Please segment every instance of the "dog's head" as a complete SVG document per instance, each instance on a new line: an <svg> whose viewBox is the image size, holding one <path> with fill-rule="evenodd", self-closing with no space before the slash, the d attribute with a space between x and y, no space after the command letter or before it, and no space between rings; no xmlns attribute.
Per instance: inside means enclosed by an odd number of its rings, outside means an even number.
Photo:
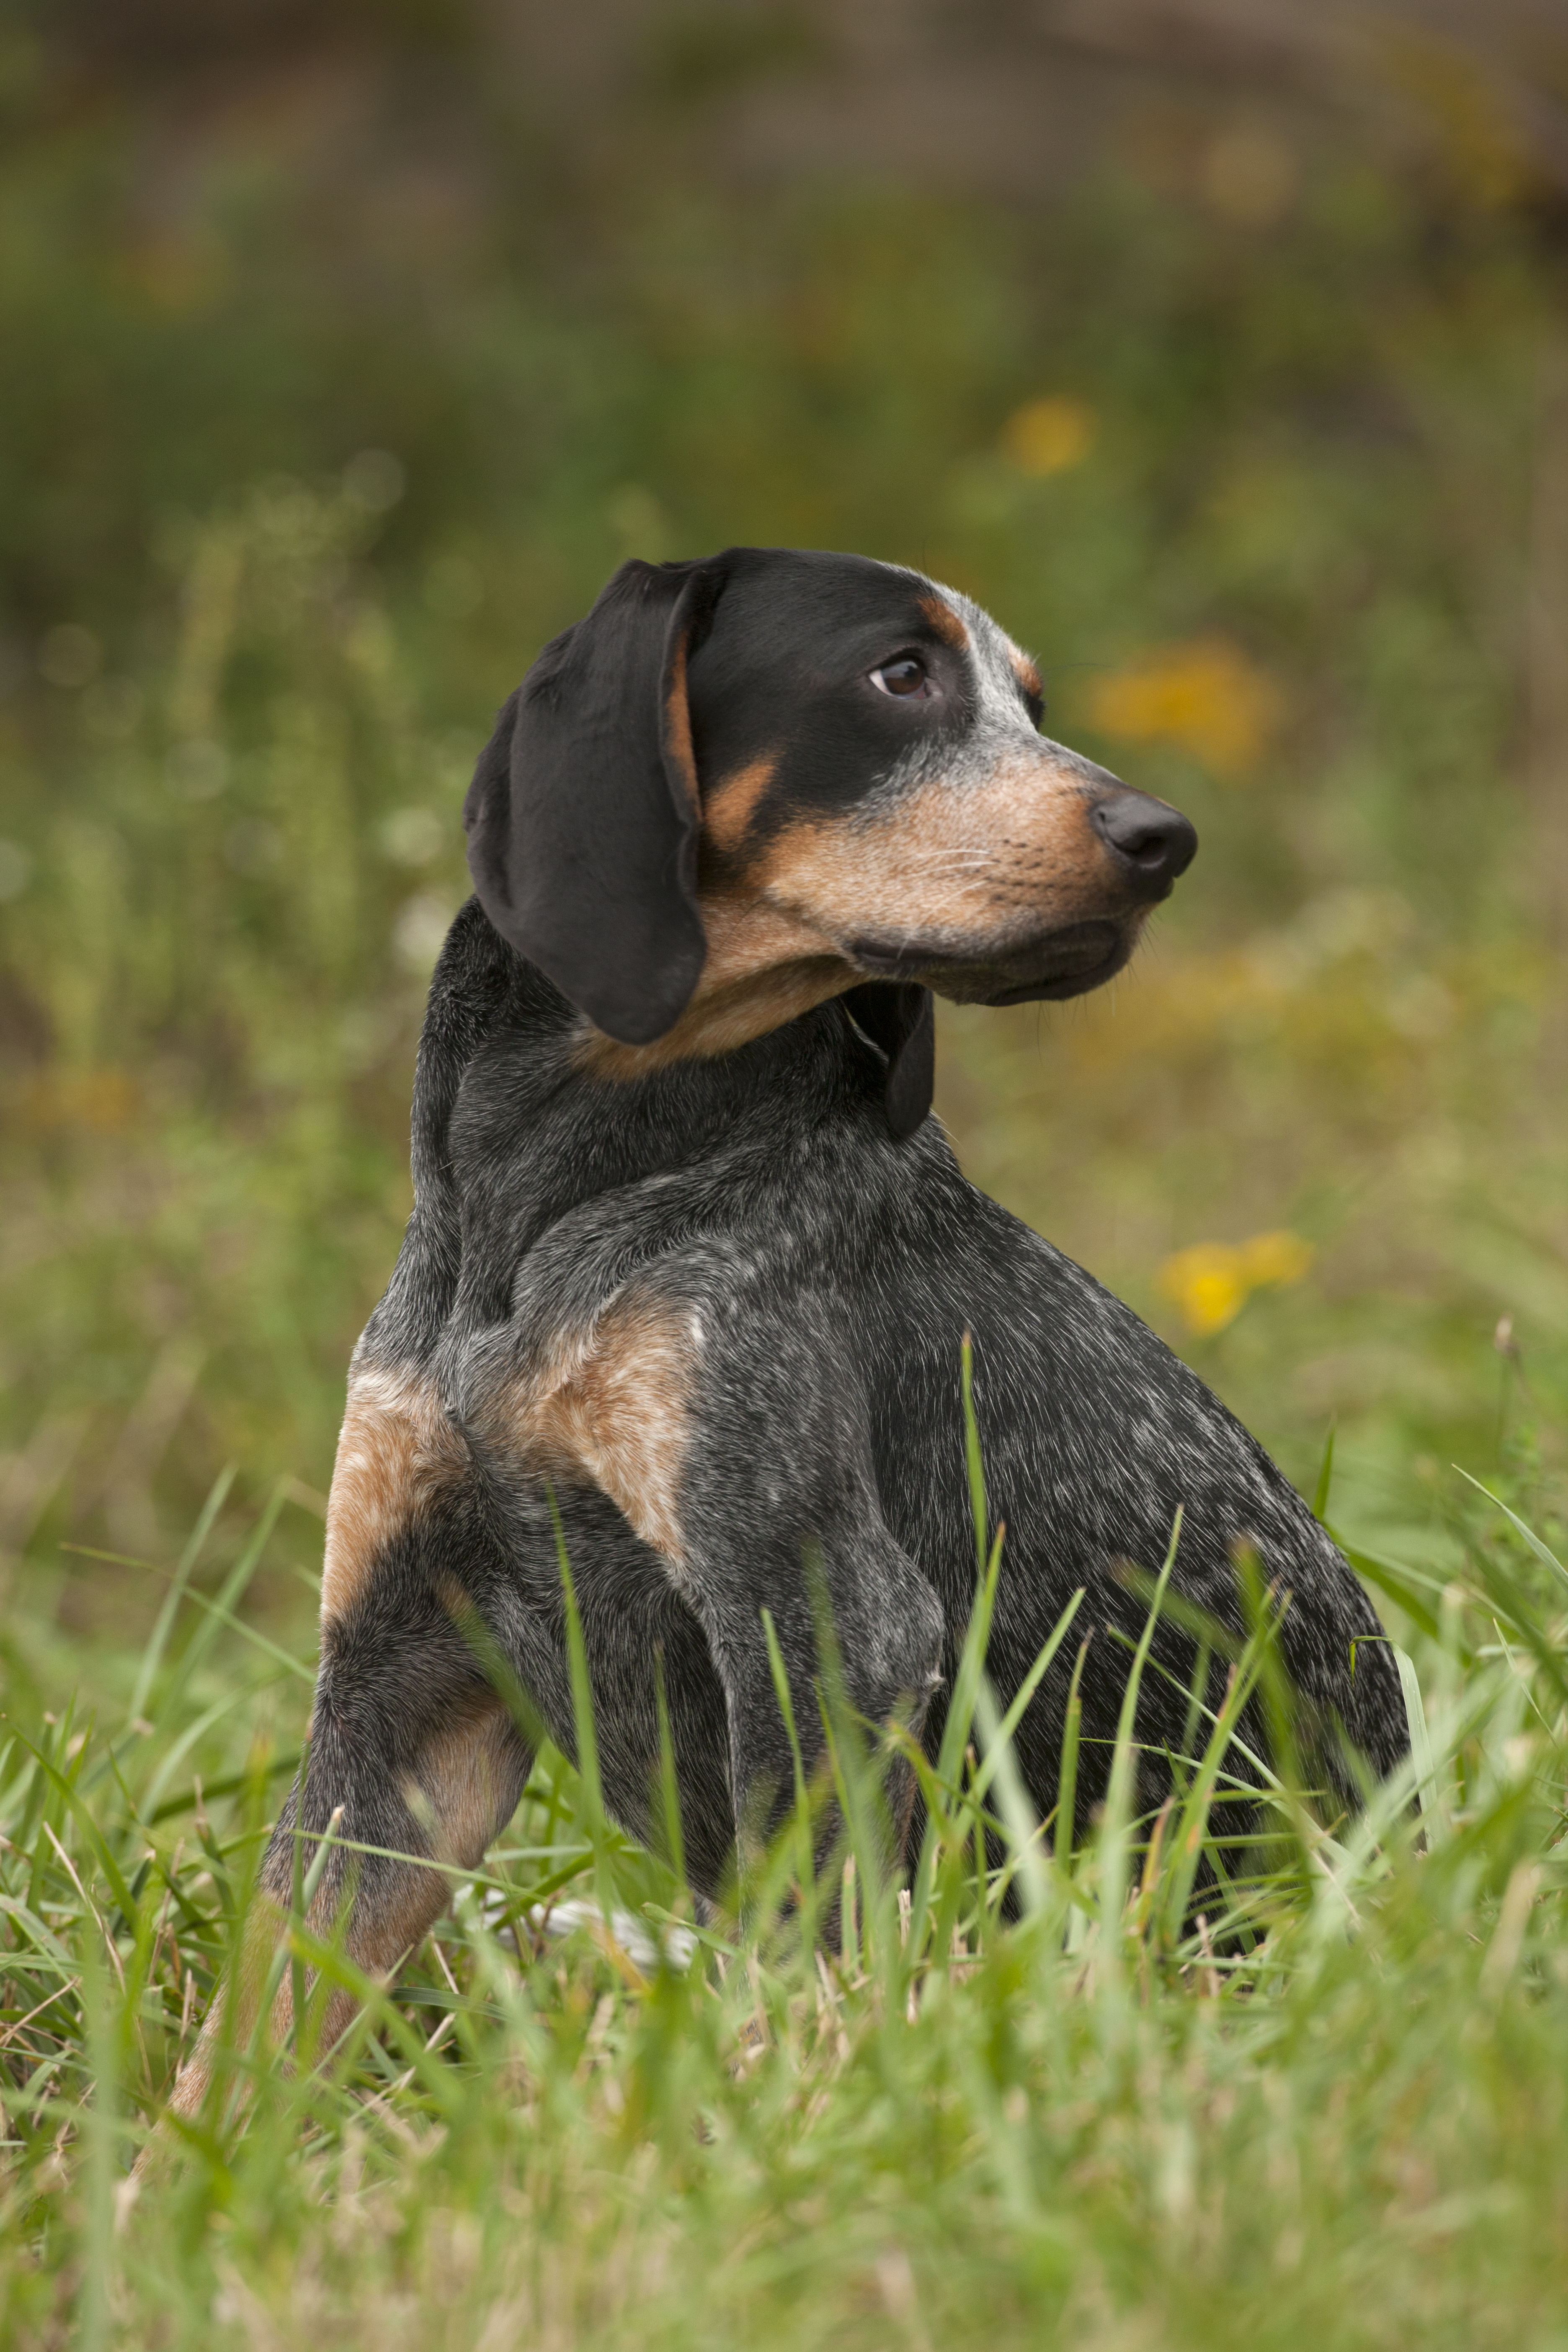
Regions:
<svg viewBox="0 0 1568 2352"><path fill-rule="evenodd" d="M585 1058L605 1075L626 1075L682 1055L726 1051L837 993L890 1056L889 1118L902 1132L929 1107L929 992L993 1004L1075 995L1100 984L1127 962L1151 906L1165 897L1197 845L1187 819L1037 732L1042 707L1035 666L976 605L917 573L856 556L740 548L700 562L623 565L584 620L549 645L504 709L464 807L473 878L489 920L586 1014Z"/></svg>

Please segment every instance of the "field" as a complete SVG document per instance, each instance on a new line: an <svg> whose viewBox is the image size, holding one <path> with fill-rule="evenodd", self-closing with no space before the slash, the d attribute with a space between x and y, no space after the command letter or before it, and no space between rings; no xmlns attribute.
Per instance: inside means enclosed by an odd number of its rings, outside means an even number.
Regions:
<svg viewBox="0 0 1568 2352"><path fill-rule="evenodd" d="M167 218L132 202L144 162L131 113L50 111L6 66L0 311L28 365L0 372L0 2088L5 2333L18 2347L342 2342L426 2347L904 2344L1568 2346L1568 1937L1563 1922L1568 1332L1568 441L1561 221L1457 139L1408 172L1340 152L1166 145L1116 158L1033 212L893 184L612 190L568 241L533 183L426 242L317 215L278 157L230 142ZM1348 1546L1408 1664L1413 1777L1336 1823L1283 1776L1263 1850L1220 1845L1237 1753L1194 1711L1187 1795L1154 1823L1113 1801L1076 1856L1024 1817L987 1696L929 1788L935 1830L905 1905L876 1867L877 1777L855 1727L833 1716L854 1870L813 1892L793 1832L728 1923L699 1924L670 1861L626 1849L583 1775L547 1754L505 1841L347 2049L298 2072L246 2048L184 2161L133 2192L126 2178L214 1985L308 1717L314 1579L347 1350L387 1276L408 1203L405 1122L424 982L464 883L457 809L495 705L622 557L701 551L733 541L853 547L919 564L981 598L1043 661L1052 730L1191 813L1203 849L1132 971L1083 1005L943 1015L937 1100L968 1171L1145 1313L1260 1434ZM1202 1850L1229 1875L1200 1923L1192 1896ZM342 1957L297 1935L288 1966L342 1973ZM814 1903L840 1912L819 1958L799 1931ZM1266 1622L1237 1671L1273 1687ZM1005 1859L988 1881L974 1856L984 1811Z"/></svg>
<svg viewBox="0 0 1568 2352"><path fill-rule="evenodd" d="M929 1830L909 1889L885 1876L875 1761L826 1678L833 1788L799 1789L795 1821L741 1894L738 1917L698 1922L679 1880L679 1814L667 1811L666 1860L627 1850L600 1810L585 1668L579 1666L578 1775L546 1750L507 1836L393 1988L358 1978L337 1941L304 1927L314 1881L306 1853L276 1971L313 1986L293 2070L237 2017L206 2107L139 2182L125 2171L248 1907L266 1813L295 1756L256 1724L297 1726L310 1666L252 1629L228 1675L214 1662L270 1530L269 1510L215 1596L190 1581L223 1496L215 1488L122 1704L11 1728L0 1791L7 1936L8 2339L20 2344L307 2342L569 2346L1081 2340L1099 2345L1561 2345L1568 2168L1568 1943L1562 1935L1565 1570L1520 1517L1474 1489L1452 1576L1361 1563L1422 1639L1426 1701L1405 1658L1414 1762L1352 1822L1323 1820L1289 1769L1271 1777L1261 1843L1233 1833L1234 1791L1261 1780L1234 1719L1247 1693L1274 1685L1273 1613L1262 1604L1216 1715L1194 1703L1178 1796L1152 1823L1133 1819L1135 1700L1149 1639L1134 1653L1106 1808L1082 1849L1053 1849L1030 1815L981 1664L1003 1544L985 1555L984 1484L972 1423L978 1601L941 1757L921 1770ZM361 2026L329 2057L314 2047L323 1989L338 1981L365 1996ZM848 1831L824 1875L813 1876L814 1822L835 1791ZM238 1769L204 1781L190 1767L225 1735ZM1071 1734L1058 1811L1070 1818Z"/></svg>

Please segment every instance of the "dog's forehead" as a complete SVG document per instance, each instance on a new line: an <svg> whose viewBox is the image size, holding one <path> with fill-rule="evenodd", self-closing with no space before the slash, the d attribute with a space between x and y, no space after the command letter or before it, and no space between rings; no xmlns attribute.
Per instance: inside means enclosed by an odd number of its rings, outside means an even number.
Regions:
<svg viewBox="0 0 1568 2352"><path fill-rule="evenodd" d="M735 551L719 611L717 634L728 649L777 664L796 657L834 667L840 656L858 658L867 651L897 652L900 640L936 637L970 655L981 668L1007 674L1018 651L991 616L966 596L915 570L858 555L811 551L758 549Z"/></svg>
<svg viewBox="0 0 1568 2352"><path fill-rule="evenodd" d="M816 646L878 628L911 629L919 625L920 596L934 594L932 584L916 572L870 558L815 551L760 550L744 551L731 562L717 619L724 636L767 637L783 652L793 644Z"/></svg>

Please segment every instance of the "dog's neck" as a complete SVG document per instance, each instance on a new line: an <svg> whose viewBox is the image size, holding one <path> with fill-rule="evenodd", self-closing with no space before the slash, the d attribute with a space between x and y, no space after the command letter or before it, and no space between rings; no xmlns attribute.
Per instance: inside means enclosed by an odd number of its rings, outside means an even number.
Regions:
<svg viewBox="0 0 1568 2352"><path fill-rule="evenodd" d="M416 1076L413 1127L414 1218L377 1325L430 1337L461 1294L465 1320L504 1318L519 1265L562 1219L596 1199L701 1164L744 1140L758 1153L786 1160L816 1124L864 1104L868 1118L879 1121L880 1062L837 1002L824 1003L731 1052L671 1062L631 1079L606 1079L584 1067L582 1016L544 975L502 941L473 900L456 921L433 982Z"/></svg>
<svg viewBox="0 0 1568 2352"><path fill-rule="evenodd" d="M687 1010L663 1036L645 1046L626 1046L584 1022L579 1054L581 1067L590 1076L626 1082L679 1062L730 1055L741 1047L782 1028L854 985L858 976L828 940L789 912L755 897L739 898L709 891L699 898L709 950L700 980Z"/></svg>

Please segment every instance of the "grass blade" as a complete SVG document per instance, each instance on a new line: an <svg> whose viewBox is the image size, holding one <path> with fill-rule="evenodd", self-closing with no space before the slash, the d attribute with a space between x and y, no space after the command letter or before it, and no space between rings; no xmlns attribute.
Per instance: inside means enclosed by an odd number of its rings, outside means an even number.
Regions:
<svg viewBox="0 0 1568 2352"><path fill-rule="evenodd" d="M1533 1555L1564 1582L1568 1584L1568 1570L1521 1517L1479 1481L1456 1465L1458 1475L1502 1512Z"/></svg>
<svg viewBox="0 0 1568 2352"><path fill-rule="evenodd" d="M1415 1665L1407 1653L1397 1644L1389 1643L1397 1668L1409 1738L1415 1796L1419 1805L1429 1849L1445 1826L1430 1735Z"/></svg>
<svg viewBox="0 0 1568 2352"><path fill-rule="evenodd" d="M1312 1515L1321 1524L1326 1524L1326 1516L1329 1506L1332 1479L1337 1424L1331 1421L1311 1504Z"/></svg>
<svg viewBox="0 0 1568 2352"><path fill-rule="evenodd" d="M173 1582L164 1597L142 1658L128 1710L132 1723L142 1717L185 1589L237 1472L234 1465L221 1471L210 1491L176 1567Z"/></svg>
<svg viewBox="0 0 1568 2352"><path fill-rule="evenodd" d="M987 1784L994 1779L999 1811L1005 1830L1025 1915L1037 1918L1047 1910L1049 1898L1049 1878L1040 1850L1040 1827L1026 1792L1014 1751L988 1678L983 1675L977 1695L975 1721L984 1749L983 1769ZM972 1787L977 1804L981 1774L977 1774Z"/></svg>

